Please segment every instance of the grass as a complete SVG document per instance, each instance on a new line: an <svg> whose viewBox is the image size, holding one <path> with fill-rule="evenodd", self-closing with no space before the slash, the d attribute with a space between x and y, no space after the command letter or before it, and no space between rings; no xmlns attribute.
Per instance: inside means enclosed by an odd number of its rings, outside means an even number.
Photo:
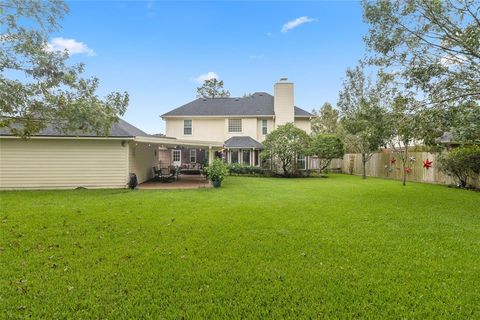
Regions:
<svg viewBox="0 0 480 320"><path fill-rule="evenodd" d="M221 189L160 191L92 190L0 192L0 318L62 318L79 319L102 318L224 318L417 318L480 319L480 193L448 188L444 186L411 183L404 187L397 181L333 175L326 179L286 179L229 177Z"/></svg>

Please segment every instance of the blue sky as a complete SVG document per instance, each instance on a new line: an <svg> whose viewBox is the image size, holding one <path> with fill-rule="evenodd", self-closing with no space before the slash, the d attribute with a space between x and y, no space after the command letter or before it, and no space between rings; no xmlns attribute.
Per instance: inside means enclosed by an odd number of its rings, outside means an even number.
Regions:
<svg viewBox="0 0 480 320"><path fill-rule="evenodd" d="M197 78L210 72L214 73L225 82L225 87L235 96L261 91L273 93L273 83L281 77L287 77L295 83L295 105L310 111L328 101L335 104L346 68L354 66L365 53L362 37L368 29L363 21L360 3L347 1L327 2L322 1L310 2L220 2L159 2L151 1L111 2L69 2L71 13L62 21L63 29L53 34L51 38L63 38L51 42L54 47L70 46L72 62L86 62L86 75L95 75L101 79L100 93L104 94L110 91L128 91L130 95L130 107L123 118L149 133L164 132L164 124L159 115L194 99L198 83ZM290 22L289 27L283 27Z"/></svg>

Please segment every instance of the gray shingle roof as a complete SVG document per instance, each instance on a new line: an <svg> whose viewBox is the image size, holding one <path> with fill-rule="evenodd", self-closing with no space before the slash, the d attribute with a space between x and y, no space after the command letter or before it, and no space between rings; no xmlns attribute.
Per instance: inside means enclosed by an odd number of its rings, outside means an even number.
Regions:
<svg viewBox="0 0 480 320"><path fill-rule="evenodd" d="M224 147L229 148L248 148L263 149L263 145L259 142L249 136L235 136L230 138L224 142Z"/></svg>
<svg viewBox="0 0 480 320"><path fill-rule="evenodd" d="M112 125L110 132L109 137L126 137L145 136L149 136L148 134L134 126L125 121L121 119L117 123ZM98 135L94 132L77 132L66 134L58 130L53 126L49 125L49 126L34 136L53 136L92 137L101 137L101 135ZM0 128L0 135L7 136L12 134L10 128L5 128Z"/></svg>
<svg viewBox="0 0 480 320"><path fill-rule="evenodd" d="M175 116L241 116L245 115L254 116L274 116L274 97L268 93L262 92L257 92L249 96L238 98L199 98L175 109L162 115L162 117ZM312 116L310 113L295 106L295 116L305 117Z"/></svg>

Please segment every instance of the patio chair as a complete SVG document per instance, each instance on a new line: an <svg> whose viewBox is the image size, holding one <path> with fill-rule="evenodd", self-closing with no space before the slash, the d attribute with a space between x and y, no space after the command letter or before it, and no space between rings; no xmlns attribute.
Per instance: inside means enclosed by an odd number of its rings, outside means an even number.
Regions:
<svg viewBox="0 0 480 320"><path fill-rule="evenodd" d="M157 167L152 167L152 168L154 175L153 179L156 180L160 180L161 173L160 170L157 169Z"/></svg>
<svg viewBox="0 0 480 320"><path fill-rule="evenodd" d="M160 171L160 180L163 182L172 182L174 179L174 173L168 168L161 168Z"/></svg>

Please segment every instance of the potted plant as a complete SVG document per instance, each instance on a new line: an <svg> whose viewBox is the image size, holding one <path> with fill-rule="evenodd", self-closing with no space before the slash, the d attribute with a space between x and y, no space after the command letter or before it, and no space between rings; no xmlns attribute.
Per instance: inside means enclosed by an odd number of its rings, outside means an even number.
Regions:
<svg viewBox="0 0 480 320"><path fill-rule="evenodd" d="M220 159L215 159L212 164L205 168L206 176L207 174L208 179L212 181L213 186L216 188L220 187L223 180L227 172L227 165Z"/></svg>

